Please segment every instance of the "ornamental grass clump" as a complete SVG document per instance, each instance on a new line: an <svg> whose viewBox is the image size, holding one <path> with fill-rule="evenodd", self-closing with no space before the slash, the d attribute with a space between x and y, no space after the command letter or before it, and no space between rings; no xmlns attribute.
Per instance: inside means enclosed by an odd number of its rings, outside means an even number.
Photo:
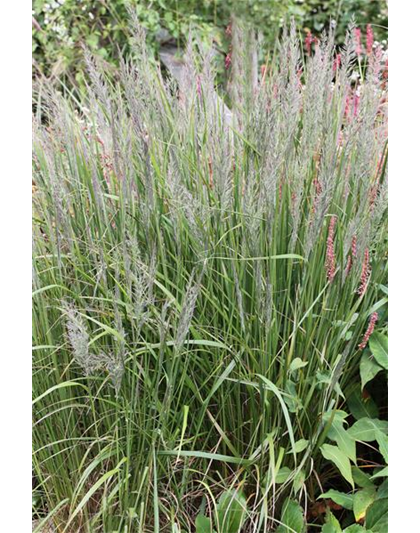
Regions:
<svg viewBox="0 0 420 533"><path fill-rule="evenodd" d="M332 31L305 51L293 27L283 37L269 63L257 69L256 38L246 39L255 49L232 48L227 107L215 83L212 54L189 42L177 81L148 59L142 30L133 22L137 51L132 59L122 63L115 80L110 78L86 52L89 80L83 95L40 92L34 122L34 284L33 305L34 471L44 502L44 511L60 531L193 532L198 513L210 518L213 531L229 533L215 509L222 494L239 494L241 532L273 531L279 526L287 497L298 499L304 508L316 498L334 466L327 468L319 450L325 438L325 414L339 408L358 368L362 349L381 303L380 285L386 282L387 161L386 80L382 75L386 59L382 50L374 49L363 66L358 61L351 30L338 62ZM235 23L231 42L241 44L246 33Z"/></svg>

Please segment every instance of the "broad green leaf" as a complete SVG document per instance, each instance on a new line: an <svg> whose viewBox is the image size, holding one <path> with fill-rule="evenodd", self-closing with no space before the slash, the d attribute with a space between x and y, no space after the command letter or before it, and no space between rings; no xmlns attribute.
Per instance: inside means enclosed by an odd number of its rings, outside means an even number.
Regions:
<svg viewBox="0 0 420 533"><path fill-rule="evenodd" d="M372 475L371 479L376 479L382 477L388 477L388 467L385 467L377 472L373 475Z"/></svg>
<svg viewBox="0 0 420 533"><path fill-rule="evenodd" d="M355 440L348 432L343 425L345 421L346 413L338 410L335 414L328 432L327 437L332 441L336 442L341 451L355 463L356 463L356 445ZM331 416L331 412L328 412L323 415L323 419L325 423L330 423Z"/></svg>
<svg viewBox="0 0 420 533"><path fill-rule="evenodd" d="M213 531L211 527L211 520L207 517L202 514L199 514L196 518L195 525L196 529L196 533L213 533Z"/></svg>
<svg viewBox="0 0 420 533"><path fill-rule="evenodd" d="M382 421L378 419L367 418L363 418L355 422L351 428L349 428L348 433L356 440L362 442L368 442L376 440L378 432L386 434L388 425L386 421Z"/></svg>
<svg viewBox="0 0 420 533"><path fill-rule="evenodd" d="M376 418L379 414L378 408L373 400L370 396L363 398L360 389L357 385L352 393L348 395L347 400L347 404L351 413L357 421L365 417Z"/></svg>
<svg viewBox="0 0 420 533"><path fill-rule="evenodd" d="M291 451L287 452L287 454L291 454L291 453L295 452L296 454L301 452L305 450L307 447L309 443L309 441L305 439L301 439L297 441Z"/></svg>
<svg viewBox="0 0 420 533"><path fill-rule="evenodd" d="M353 510L353 502L354 494L349 494L343 493L333 489L331 489L320 496L319 495L319 499L330 499L337 504L348 510Z"/></svg>
<svg viewBox="0 0 420 533"><path fill-rule="evenodd" d="M342 533L342 530L338 520L337 519L330 511L327 514L326 521L323 526L321 532L324 533Z"/></svg>
<svg viewBox="0 0 420 533"><path fill-rule="evenodd" d="M376 488L366 488L356 492L353 503L353 510L356 522L358 522L365 517L367 508L372 504L375 499L376 493Z"/></svg>
<svg viewBox="0 0 420 533"><path fill-rule="evenodd" d="M293 372L301 368L305 367L308 363L309 362L303 362L301 358L297 357L298 358L294 358L291 363L289 369L290 372Z"/></svg>
<svg viewBox="0 0 420 533"><path fill-rule="evenodd" d="M352 473L355 484L359 487L364 488L368 488L375 487L375 486L374 482L372 482L369 475L368 475L359 468L355 466L352 466Z"/></svg>
<svg viewBox="0 0 420 533"><path fill-rule="evenodd" d="M372 353L378 364L382 366L383 368L388 369L388 338L383 334L374 331L369 340L369 347Z"/></svg>
<svg viewBox="0 0 420 533"><path fill-rule="evenodd" d="M226 533L239 533L246 516L247 506L245 495L240 491L231 489L222 493L217 504L217 513L219 526L220 530Z"/></svg>
<svg viewBox="0 0 420 533"><path fill-rule="evenodd" d="M337 467L342 475L351 485L354 489L354 483L352 475L350 462L348 457L336 446L334 446L327 444L323 444L320 449L325 459L332 461Z"/></svg>
<svg viewBox="0 0 420 533"><path fill-rule="evenodd" d="M366 350L362 356L360 364L361 388L364 389L365 385L375 377L379 372L383 370L383 367L378 364L373 357Z"/></svg>
<svg viewBox="0 0 420 533"><path fill-rule="evenodd" d="M305 523L303 511L298 502L294 500L287 498L283 504L282 508L281 519L280 518L281 524L275 533L304 533L305 529Z"/></svg>
<svg viewBox="0 0 420 533"><path fill-rule="evenodd" d="M290 468L286 467L281 467L283 468L280 468L276 475L275 480L275 481L277 484L281 484L285 482L289 477L291 473L291 472Z"/></svg>
<svg viewBox="0 0 420 533"><path fill-rule="evenodd" d="M365 527L370 530L374 533L386 533L388 530L388 499L380 499L373 502L367 510L366 515Z"/></svg>

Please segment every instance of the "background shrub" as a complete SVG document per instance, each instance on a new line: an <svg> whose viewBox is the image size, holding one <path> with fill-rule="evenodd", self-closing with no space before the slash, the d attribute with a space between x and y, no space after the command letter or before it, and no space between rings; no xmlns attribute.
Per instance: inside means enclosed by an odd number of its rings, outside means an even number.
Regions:
<svg viewBox="0 0 420 533"><path fill-rule="evenodd" d="M387 40L387 0L307 0L303 1L289 0L138 0L133 2L141 26L147 30L147 40L151 51L156 50L160 42L171 37L183 46L191 30L196 38L213 45L224 54L228 53L229 42L224 34L233 13L247 20L265 36L264 50L270 52L284 25L293 17L303 36L309 29L316 36L327 28L331 19L337 20L336 39L337 44L343 44L346 29L353 16L364 31L367 24L372 24L378 41ZM33 29L33 52L36 72L41 72L49 76L53 74L66 76L71 80L81 81L81 71L83 67L81 45L85 43L104 60L117 65L119 49L125 55L131 51L128 26L127 0L34 0L33 11L35 21Z"/></svg>

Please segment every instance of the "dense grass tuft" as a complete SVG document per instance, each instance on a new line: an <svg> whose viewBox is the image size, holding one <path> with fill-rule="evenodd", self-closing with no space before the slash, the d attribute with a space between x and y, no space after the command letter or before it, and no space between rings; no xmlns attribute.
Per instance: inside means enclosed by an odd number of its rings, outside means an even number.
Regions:
<svg viewBox="0 0 420 533"><path fill-rule="evenodd" d="M137 58L121 65L117 82L111 82L87 55L90 82L84 100L42 93L34 123L34 467L46 508L61 531L195 532L193 524L200 509L212 517L214 530L226 533L213 510L223 490L240 490L248 502L242 532L275 531L285 498L292 494L306 507L329 474L319 449L325 438L323 414L340 407L344 392L357 372L363 337L372 315L381 304L380 285L386 281L386 193L387 173L386 84L382 51L372 52L366 65L357 62L350 36L337 67L332 34L314 46L311 57L301 58L301 45L293 29L283 38L272 61L259 72L253 54L243 52L244 33L234 27L229 111L215 92L211 55L189 46L180 82L166 78L147 58L141 31L137 31ZM279 468L290 468L287 478L278 483Z"/></svg>

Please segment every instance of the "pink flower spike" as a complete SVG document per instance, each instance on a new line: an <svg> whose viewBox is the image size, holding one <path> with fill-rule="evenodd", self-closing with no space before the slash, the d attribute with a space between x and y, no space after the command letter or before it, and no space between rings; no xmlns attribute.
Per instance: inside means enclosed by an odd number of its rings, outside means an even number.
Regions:
<svg viewBox="0 0 420 533"><path fill-rule="evenodd" d="M328 231L327 244L326 258L325 265L326 270L327 278L330 282L333 280L336 273L336 261L334 247L334 238L335 226L337 218L334 214L331 218Z"/></svg>
<svg viewBox="0 0 420 533"><path fill-rule="evenodd" d="M341 62L341 54L338 53L335 58L334 60L333 67L333 72L335 72L340 68Z"/></svg>
<svg viewBox="0 0 420 533"><path fill-rule="evenodd" d="M305 47L309 56L311 53L312 48L312 44L315 40L315 39L309 30L305 39Z"/></svg>
<svg viewBox="0 0 420 533"><path fill-rule="evenodd" d="M372 51L373 47L374 39L374 35L373 30L371 24L369 24L367 25L366 36L366 50L368 55L370 55Z"/></svg>
<svg viewBox="0 0 420 533"><path fill-rule="evenodd" d="M355 51L358 57L362 54L361 34L361 32L360 28L356 28L354 29L355 47Z"/></svg>
<svg viewBox="0 0 420 533"><path fill-rule="evenodd" d="M354 260L357 256L357 238L355 234L352 238L351 248L352 258L354 258Z"/></svg>
<svg viewBox="0 0 420 533"><path fill-rule="evenodd" d="M354 96L353 105L353 115L356 116L358 115L360 98L359 94L356 92Z"/></svg>
<svg viewBox="0 0 420 533"><path fill-rule="evenodd" d="M362 271L361 275L360 284L357 292L361 297L365 294L369 280L371 269L370 271L369 256L369 249L367 248L366 247L364 255L364 259L362 267Z"/></svg>
<svg viewBox="0 0 420 533"><path fill-rule="evenodd" d="M201 80L200 76L197 76L196 80L196 84L197 92L198 97L201 97L202 93Z"/></svg>
<svg viewBox="0 0 420 533"><path fill-rule="evenodd" d="M378 314L379 313L375 312L371 315L368 327L365 333L361 343L358 346L359 349L363 350L366 346L369 340L369 339L373 332L378 319Z"/></svg>

